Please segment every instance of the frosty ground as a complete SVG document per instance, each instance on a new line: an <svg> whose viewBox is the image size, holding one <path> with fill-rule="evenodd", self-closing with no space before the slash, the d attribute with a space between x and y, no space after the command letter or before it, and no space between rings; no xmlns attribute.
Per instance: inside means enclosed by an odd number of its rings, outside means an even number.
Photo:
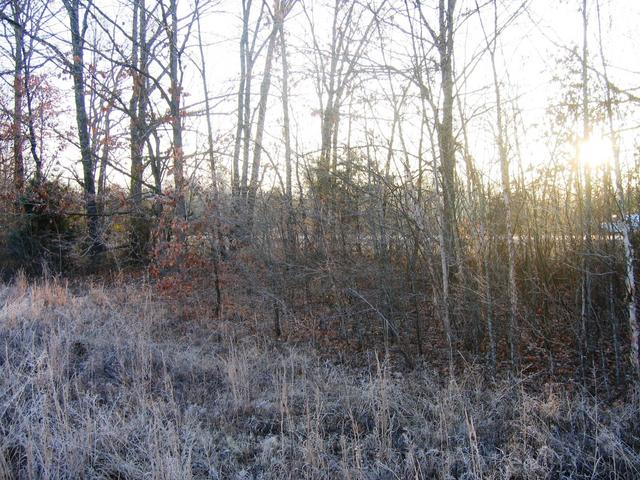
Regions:
<svg viewBox="0 0 640 480"><path fill-rule="evenodd" d="M72 287L53 279L33 282L21 278L0 287L0 478L219 479L345 478L350 479L495 478L640 478L640 400L636 391L614 401L570 384L541 384L533 376L489 382L473 364L454 378L445 378L424 364L411 370L397 368L376 352L368 352L366 366L353 366L335 361L305 344L292 345L263 335L249 335L238 321L176 320L152 289L140 283L109 288L89 283Z"/></svg>

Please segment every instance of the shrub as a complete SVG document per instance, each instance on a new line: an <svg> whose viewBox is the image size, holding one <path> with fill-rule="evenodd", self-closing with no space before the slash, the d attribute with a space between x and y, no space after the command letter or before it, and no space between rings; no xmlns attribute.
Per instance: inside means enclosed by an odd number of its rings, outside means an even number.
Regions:
<svg viewBox="0 0 640 480"><path fill-rule="evenodd" d="M44 267L55 272L60 272L68 266L67 260L76 234L76 227L68 214L75 201L71 191L59 182L48 181L38 184L31 182L17 202L17 215L6 236L2 262L5 269L11 271L21 269L31 274L39 274Z"/></svg>

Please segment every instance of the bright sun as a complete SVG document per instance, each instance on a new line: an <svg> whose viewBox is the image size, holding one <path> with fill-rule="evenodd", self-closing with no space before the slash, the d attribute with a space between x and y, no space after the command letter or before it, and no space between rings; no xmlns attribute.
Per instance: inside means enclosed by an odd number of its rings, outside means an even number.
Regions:
<svg viewBox="0 0 640 480"><path fill-rule="evenodd" d="M609 139L597 135L593 135L588 139L580 143L580 159L582 164L591 168L597 168L609 162L612 154L612 146Z"/></svg>

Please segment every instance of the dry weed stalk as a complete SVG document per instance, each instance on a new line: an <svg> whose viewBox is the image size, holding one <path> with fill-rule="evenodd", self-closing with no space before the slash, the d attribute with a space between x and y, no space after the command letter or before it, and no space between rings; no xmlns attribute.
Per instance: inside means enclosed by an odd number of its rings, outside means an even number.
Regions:
<svg viewBox="0 0 640 480"><path fill-rule="evenodd" d="M439 382L424 369L398 375L387 362L375 358L370 367L353 368L337 365L302 347L273 348L265 339L241 338L233 324L220 322L220 328L198 322L176 329L174 320L144 287L135 292L93 285L74 294L68 285L53 279L31 284L21 277L12 285L0 285L0 419L0 478L24 479L57 478L242 478L411 478L634 478L640 476L640 403L637 394L614 406L580 391L570 393L561 384L537 393L518 381L488 385L472 370L450 382Z"/></svg>

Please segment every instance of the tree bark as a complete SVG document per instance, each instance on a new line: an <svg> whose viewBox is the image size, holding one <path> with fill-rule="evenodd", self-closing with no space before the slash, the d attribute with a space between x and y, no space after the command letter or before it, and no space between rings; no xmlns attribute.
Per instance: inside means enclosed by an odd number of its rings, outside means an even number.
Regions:
<svg viewBox="0 0 640 480"><path fill-rule="evenodd" d="M296 243L293 229L294 221L292 194L292 153L290 131L289 90L289 68L286 47L286 41L284 33L283 22L279 26L280 49L282 68L282 98L283 120L283 132L285 148L285 186L286 220L286 239L288 254L290 255L294 253L296 247Z"/></svg>
<svg viewBox="0 0 640 480"><path fill-rule="evenodd" d="M440 60L442 103L442 112L437 128L440 158L440 169L442 180L443 206L443 231L446 260L450 274L455 278L456 270L456 210L455 177L456 162L455 155L455 140L453 130L453 89L454 85L453 72L453 39L454 35L453 16L457 0L448 0L445 6L445 0L439 0L439 32L437 44Z"/></svg>
<svg viewBox="0 0 640 480"><path fill-rule="evenodd" d="M592 263L591 258L593 249L591 228L592 220L592 197L591 166L584 159L584 155L580 153L579 163L581 163L584 177L583 205L584 209L583 216L583 241L584 251L582 257L581 315L581 326L583 338L583 344L589 360L594 351L592 325L593 321L592 306ZM591 135L591 121L589 109L588 76L588 27L587 0L583 0L582 5L583 35L582 58L582 112L583 126L582 141L584 146Z"/></svg>
<svg viewBox="0 0 640 480"><path fill-rule="evenodd" d="M91 257L105 249L100 237L100 229L95 190L94 165L90 142L88 118L85 101L84 54L84 37L87 27L85 14L81 24L80 13L80 0L63 0L69 19L73 59L71 65L73 81L76 116L83 174L83 185L85 200L85 208L87 217L90 246L88 251Z"/></svg>
<svg viewBox="0 0 640 480"><path fill-rule="evenodd" d="M519 361L519 321L518 316L519 309L516 273L516 253L515 249L510 171L510 165L502 100L502 95L496 63L496 46L499 34L498 27L498 3L494 0L493 4L494 12L494 26L491 40L483 28L491 65L494 85L494 92L496 103L496 119L497 133L496 140L500 163L503 202L505 210L505 223L508 258L508 276L507 289L509 301L509 316L508 331L510 358L513 367L517 368Z"/></svg>
<svg viewBox="0 0 640 480"><path fill-rule="evenodd" d="M237 96L237 124L235 138L232 166L232 196L237 207L239 206L240 190L240 156L244 131L245 105L245 91L247 79L247 60L249 25L249 20L251 4L251 0L243 0L243 22L242 33L240 43L240 74L238 91Z"/></svg>
<svg viewBox="0 0 640 480"><path fill-rule="evenodd" d="M200 15L197 15L196 21L197 23L198 43L200 58L200 71L204 95L205 109L205 116L207 128L207 141L208 149L207 153L211 175L213 191L216 198L218 194L216 164L214 153L213 128L211 118L211 108L207 78L206 61L202 37L201 22Z"/></svg>
<svg viewBox="0 0 640 480"><path fill-rule="evenodd" d="M250 181L248 189L247 202L248 225L252 224L256 200L257 191L259 184L259 176L263 143L264 127L266 119L267 104L269 92L271 84L271 72L275 47L279 25L282 19L277 17L282 14L276 11L274 14L274 25L269 38L265 62L264 72L260 90L260 98L258 108L258 117L257 121Z"/></svg>
<svg viewBox="0 0 640 480"><path fill-rule="evenodd" d="M143 154L146 137L146 93L148 81L145 75L148 61L148 55L146 41L147 17L145 0L134 0L133 9L132 34L132 94L129 104L130 128L131 176L130 194L135 206L139 206L142 199L142 188L144 171Z"/></svg>
<svg viewBox="0 0 640 480"><path fill-rule="evenodd" d="M638 321L638 304L635 269L635 250L632 238L628 202L625 193L622 178L622 170L620 162L620 151L619 136L614 127L614 117L611 84L609 80L607 64L605 60L600 24L600 11L599 2L597 2L598 23L600 38L599 44L603 75L606 88L606 115L613 152L615 183L615 192L618 209L620 214L623 239L625 275L627 320L628 320L630 349L629 358L632 374L636 382L640 382L640 325ZM615 345L617 348L617 327L613 324Z"/></svg>
<svg viewBox="0 0 640 480"><path fill-rule="evenodd" d="M24 79L24 60L23 56L24 44L24 32L21 23L21 6L19 0L13 0L11 5L15 22L14 29L15 50L14 55L14 94L13 131L13 155L14 187L18 195L22 192L25 180L25 174L23 150L24 137L23 136L23 102L25 86Z"/></svg>
<svg viewBox="0 0 640 480"><path fill-rule="evenodd" d="M185 219L187 214L186 208L185 195L184 162L183 139L183 131L181 111L181 98L182 88L179 69L180 55L177 38L178 31L177 0L170 0L170 26L167 19L165 19L165 26L167 33L169 43L170 59L169 71L170 77L170 111L172 131L172 157L173 161L174 193L176 205L175 210L176 217Z"/></svg>

